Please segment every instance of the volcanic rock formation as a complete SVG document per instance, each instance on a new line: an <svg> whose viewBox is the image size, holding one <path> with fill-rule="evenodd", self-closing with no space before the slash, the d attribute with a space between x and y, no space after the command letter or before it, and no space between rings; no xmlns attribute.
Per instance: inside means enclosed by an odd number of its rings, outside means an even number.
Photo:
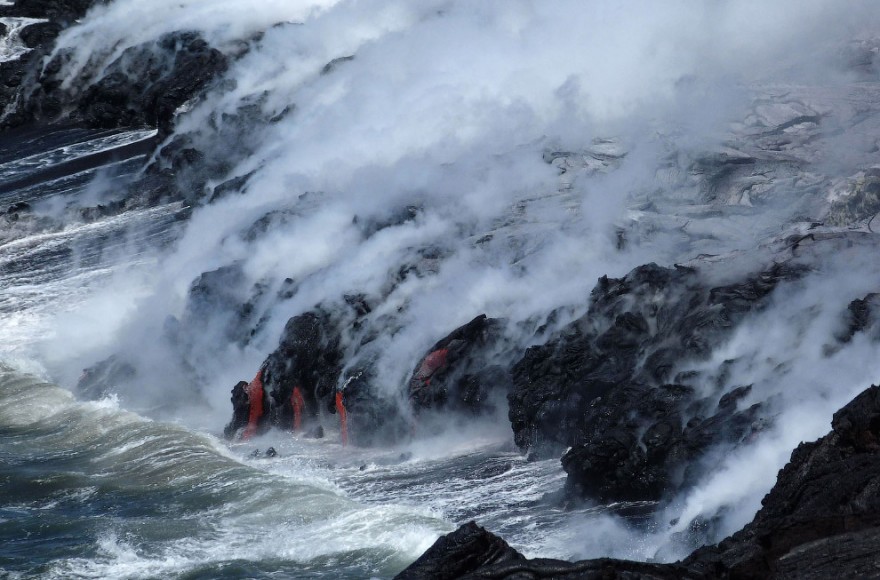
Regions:
<svg viewBox="0 0 880 580"><path fill-rule="evenodd" d="M435 580L458 578L528 579L535 578L620 579L800 578L804 579L876 577L880 561L877 548L880 537L880 429L880 387L872 385L834 415L831 432L817 441L798 445L789 462L779 473L776 484L762 502L763 506L750 524L715 546L701 548L679 563L657 564L605 559L570 562L546 559L526 559L503 541L472 522L441 538L411 566L397 576L398 580Z"/></svg>
<svg viewBox="0 0 880 580"><path fill-rule="evenodd" d="M531 347L513 369L514 389L510 396L510 418L518 447L545 455L571 446L562 460L569 486L580 494L603 501L657 500L689 482L688 468L711 444L740 442L759 429L757 405L738 411L736 401L749 391L747 385L718 400L701 398L685 376L671 375L682 362L705 358L727 338L748 313L760 310L773 290L781 283L797 279L805 270L793 264L778 264L733 284L712 287L691 267L664 268L651 264L640 266L621 279L602 278L591 294L589 311L544 345Z"/></svg>

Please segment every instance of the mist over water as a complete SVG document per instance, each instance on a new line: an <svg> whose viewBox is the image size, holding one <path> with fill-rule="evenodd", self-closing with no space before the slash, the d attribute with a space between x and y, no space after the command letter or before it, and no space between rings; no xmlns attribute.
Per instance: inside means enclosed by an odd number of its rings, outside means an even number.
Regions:
<svg viewBox="0 0 880 580"><path fill-rule="evenodd" d="M824 218L837 188L875 162L870 103L879 95L844 64L851 41L875 38L880 14L870 1L790 0L775 2L650 2L386 0L291 1L119 0L98 8L60 37L54 54L69 54L62 74L71 91L95 82L123 51L180 29L197 31L234 61L206 94L178 111L174 139L183 136L218 169L173 245L119 256L87 292L47 291L19 314L7 356L35 358L58 384L71 388L84 368L115 353L136 366L136 378L117 393L121 407L216 434L230 417L229 390L238 380L249 379L276 345L287 320L318 305L342 313L347 295L363 294L372 311L343 337L348 362L376 358L376 384L386 397L400 397L414 364L436 340L481 313L506 321L507 335L520 351L548 336L535 331L547 322L551 332L586 312L589 293L601 275L622 276L636 265L686 263L705 253L722 257L702 274L721 279L775 258L773 243ZM675 539L696 518L714 520L708 540L717 540L749 521L795 445L826 433L833 412L876 378L875 347L864 336L829 349L849 302L880 288L880 273L868 245L836 250L816 249L807 278L778 288L770 307L748 319L709 361L683 363L680 371L716 369L733 360L721 391L752 384L744 405L769 400L772 422L752 445L710 453L698 487L671 501L647 530L628 527L614 516L567 518L539 541L546 555L676 559L693 547ZM777 173L736 198L699 190L693 163L707 156L748 151L767 129L814 115L824 123L800 150L776 152L810 168ZM231 266L240 274L227 288L235 303L253 307L245 320L224 305L188 319L187 295L199 274ZM548 465L531 468L503 455L518 470L536 469L550 492L561 486ZM502 411L489 429L502 450L510 429ZM418 524L434 533L445 531L439 521L463 517L445 512ZM112 195L112 180L95 179L87 195ZM370 497L370 481L352 478L347 493ZM182 321L183 340L169 340L169 320ZM424 548L426 532L404 548L410 558ZM529 542L510 521L499 519L517 542ZM228 332L236 323L249 331L245 340ZM416 491L380 489L380 497ZM869 119L862 125L848 123L861 113ZM421 445L448 444L443 435ZM239 177L232 191L217 187ZM379 337L362 349L363 336Z"/></svg>

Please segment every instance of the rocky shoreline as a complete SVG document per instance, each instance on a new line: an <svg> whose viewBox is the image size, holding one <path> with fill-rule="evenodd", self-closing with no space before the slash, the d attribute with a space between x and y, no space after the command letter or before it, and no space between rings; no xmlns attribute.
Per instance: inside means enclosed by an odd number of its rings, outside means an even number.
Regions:
<svg viewBox="0 0 880 580"><path fill-rule="evenodd" d="M763 500L761 508L750 524L716 545L701 548L682 561L668 564L656 564L607 559L572 562L544 559L527 559L501 539L471 522L441 538L418 560L397 576L398 580L438 580L458 578L531 579L538 578L605 579L612 578L671 579L675 578L698 579L720 578L743 579L772 578L861 578L876 577L880 568L880 556L876 550L880 536L880 501L876 492L880 483L880 387L872 385L834 415L831 432L817 441L799 445L792 453L790 461L779 473L776 484Z"/></svg>

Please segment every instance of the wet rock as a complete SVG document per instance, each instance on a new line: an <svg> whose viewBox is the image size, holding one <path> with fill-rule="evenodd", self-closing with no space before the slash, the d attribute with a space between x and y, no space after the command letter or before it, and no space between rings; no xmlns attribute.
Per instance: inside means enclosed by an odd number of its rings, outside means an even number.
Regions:
<svg viewBox="0 0 880 580"><path fill-rule="evenodd" d="M880 472L880 387L871 386L834 415L831 433L815 442L801 444L794 451L789 462L779 473L776 484L763 500L762 507L750 524L717 545L699 549L681 562L669 564L642 563L611 559L588 560L577 562L543 559L526 559L500 539L472 522L441 538L413 564L398 575L399 579L484 578L506 579L535 578L585 579L630 578L634 579L799 578L807 579L876 577L880 561L877 555L880 544Z"/></svg>
<svg viewBox="0 0 880 580"><path fill-rule="evenodd" d="M224 436L228 439L233 438L236 434L244 431L248 424L250 409L250 402L247 389L249 383L245 381L239 381L232 389L231 401L233 409L233 416L231 420L224 428Z"/></svg>
<svg viewBox="0 0 880 580"><path fill-rule="evenodd" d="M302 425L310 418L317 417L321 401L328 402L341 374L340 330L335 321L323 310L317 309L289 319L285 328L279 346L264 362L264 382L272 411L271 420L274 425L295 428L297 404L302 406L299 411Z"/></svg>
<svg viewBox="0 0 880 580"><path fill-rule="evenodd" d="M622 279L602 278L591 294L589 311L545 344L530 348L513 368L514 389L509 396L509 414L518 447L544 457L571 446L563 459L568 489L577 495L608 501L631 500L656 500L692 482L686 466L693 463L709 447L720 443L735 445L751 435L760 407L738 410L736 402L744 393L730 395L719 408L717 402L723 391L709 398L698 397L690 386L671 382L673 369L685 361L704 360L749 313L759 311L778 284L798 278L805 271L799 266L782 264L750 276L741 282L712 287L694 268L664 268L651 264L638 267Z"/></svg>
<svg viewBox="0 0 880 580"><path fill-rule="evenodd" d="M728 577L752 578L781 577L814 578L841 577L864 577L865 572L875 575L879 561L876 554L880 539L880 498L875 491L880 485L880 388L872 385L834 415L831 433L815 442L801 444L794 451L789 462L779 473L776 485L762 501L762 507L750 524L717 546L700 549L684 563L708 575L720 570Z"/></svg>
<svg viewBox="0 0 880 580"><path fill-rule="evenodd" d="M528 559L508 545L504 540L480 527L472 521L439 539L415 562L395 577L395 580L439 580L473 578L516 579L552 578L557 579L616 579L665 580L699 578L683 567L674 565L650 564L607 559L592 560L572 563L553 559Z"/></svg>
<svg viewBox="0 0 880 580"><path fill-rule="evenodd" d="M159 128L160 140L171 133L174 114L181 105L196 96L228 67L228 58L211 47L196 32L178 31L164 36L155 41L129 48L102 70L97 81L93 82L86 76L96 71L86 70L84 79L67 89L60 81L64 60L70 56L62 51L43 67L29 61L25 65L33 79L32 90L23 91L18 109L12 117L5 120L7 126L31 122L58 122L63 120L77 122L93 128L106 128L151 126ZM65 25L63 17L55 18L51 10L46 12L50 22L28 26L22 33L22 39L29 47L39 47L32 58L41 60ZM69 109L73 111L68 119L61 119Z"/></svg>
<svg viewBox="0 0 880 580"><path fill-rule="evenodd" d="M9 6L0 6L0 17L30 18L47 20L43 22L37 22L23 28L20 32L20 40L30 51L18 58L0 63L0 108L5 109L0 128L17 127L34 121L33 115L20 106L12 107L8 105L22 102L43 68L43 58L50 53L58 34L83 16L94 5L104 3L102 0L19 0ZM62 105L55 96L46 99L45 108L60 113ZM7 30L5 26L2 34L6 34Z"/></svg>
<svg viewBox="0 0 880 580"><path fill-rule="evenodd" d="M11 215L29 212L33 209L30 204L26 202L21 201L12 204L8 207L6 211L7 215Z"/></svg>
<svg viewBox="0 0 880 580"><path fill-rule="evenodd" d="M518 563L524 562L525 558L500 538L488 532L471 521L457 530L440 538L430 549L404 571L396 576L396 580L454 580L481 568L497 564Z"/></svg>
<svg viewBox="0 0 880 580"><path fill-rule="evenodd" d="M322 415L337 415L344 442L364 446L391 444L411 436L415 428L409 411L394 395L377 389L375 359L372 348L377 337L367 331L360 336L359 346L343 345L343 329L359 329L365 317L372 313L369 301L365 295L350 294L334 309L319 307L289 320L277 348L261 365L259 376L263 391L259 403L251 399L258 394L248 383L240 382L232 392L233 417L226 429L227 438L242 433L254 419L251 410L258 403L262 410L253 428L259 430L272 427L309 433L319 428ZM416 366L409 384L411 409L417 412L431 410L438 412L467 411L474 414L492 410L499 392L502 400L510 384L509 374L503 365L493 364L492 356L501 338L500 322L481 315L437 342ZM342 375L343 356L346 349L356 353ZM234 297L221 310L233 311ZM218 288L224 289L236 286L224 281ZM193 289L204 286L201 280ZM198 292L210 296L213 292Z"/></svg>

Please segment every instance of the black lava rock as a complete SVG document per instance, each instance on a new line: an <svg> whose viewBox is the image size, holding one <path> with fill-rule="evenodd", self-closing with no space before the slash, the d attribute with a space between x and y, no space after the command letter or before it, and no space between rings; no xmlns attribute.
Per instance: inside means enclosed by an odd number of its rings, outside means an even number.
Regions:
<svg viewBox="0 0 880 580"><path fill-rule="evenodd" d="M711 287L695 269L681 267L667 268L651 264L638 267L621 279L602 278L591 294L588 313L566 327L546 344L530 348L513 368L514 389L509 396L509 413L517 446L541 457L572 447L563 458L569 490L579 496L608 501L633 500L657 500L691 482L688 468L709 446L721 443L736 445L761 427L758 406L739 410L734 397L717 406L721 391L708 398L699 398L684 378L671 376L677 364L705 359L749 313L759 311L778 284L801 277L803 268L781 264L731 285Z"/></svg>
<svg viewBox="0 0 880 580"><path fill-rule="evenodd" d="M746 579L789 578L808 579L877 577L880 566L880 459L880 387L871 386L834 415L831 433L815 442L801 444L794 451L789 462L779 473L776 484L762 502L762 507L751 523L716 546L701 548L679 563L657 564L605 559L571 562L543 559L527 560L500 539L471 522L441 538L411 566L398 575L398 579L490 578L497 579L555 578L564 579Z"/></svg>
<svg viewBox="0 0 880 580"><path fill-rule="evenodd" d="M319 307L312 311L291 318L286 325L278 346L266 359L261 366L258 375L262 397L258 426L261 431L271 426L287 430L303 430L314 437L323 437L323 429L318 429L316 423L320 407L331 407L333 394L341 372L340 329L338 322ZM248 383L241 382L232 390L233 418L223 431L227 437L234 437L248 422L252 403L248 391Z"/></svg>
<svg viewBox="0 0 880 580"><path fill-rule="evenodd" d="M108 67L101 79L86 90L78 100L79 115L88 126L104 128L145 125L158 127L162 136L172 133L172 118L177 108L196 95L212 80L227 69L228 63L224 55L207 44L196 32L175 32L164 36L155 42L130 48ZM138 71L135 76L130 71Z"/></svg>
<svg viewBox="0 0 880 580"><path fill-rule="evenodd" d="M413 410L417 413L425 409L449 407L455 409L466 409L474 413L481 413L489 398L490 390L499 389L506 393L511 382L509 375L503 367L491 364L491 354L501 337L501 322L482 314L455 330L432 346L415 367L408 384L408 394Z"/></svg>

